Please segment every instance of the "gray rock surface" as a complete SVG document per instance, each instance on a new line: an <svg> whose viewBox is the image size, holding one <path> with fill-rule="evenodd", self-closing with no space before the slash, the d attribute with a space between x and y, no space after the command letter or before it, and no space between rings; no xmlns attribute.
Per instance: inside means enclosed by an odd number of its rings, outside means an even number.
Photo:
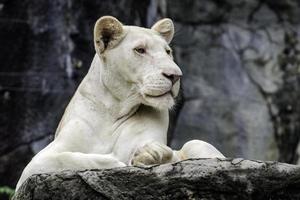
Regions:
<svg viewBox="0 0 300 200"><path fill-rule="evenodd" d="M143 168L133 167L128 167L105 170L67 171L58 173L34 175L29 178L21 187L15 196L14 200L49 199L63 199L67 200L76 199L139 199L143 200L150 199L204 199L209 200L213 199L232 200L265 200L269 199L276 200L282 199L287 200L294 200L300 198L300 166L274 162L266 162L251 160L238 159L209 159L205 160L197 159L183 161L178 163L161 165Z"/></svg>

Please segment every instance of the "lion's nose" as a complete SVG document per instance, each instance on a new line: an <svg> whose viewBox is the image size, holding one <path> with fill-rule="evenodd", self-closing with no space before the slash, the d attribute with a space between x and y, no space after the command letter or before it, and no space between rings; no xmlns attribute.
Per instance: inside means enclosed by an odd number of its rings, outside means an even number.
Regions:
<svg viewBox="0 0 300 200"><path fill-rule="evenodd" d="M164 72L162 72L162 75L168 79L173 83L171 84L174 84L180 79L181 75L175 74Z"/></svg>

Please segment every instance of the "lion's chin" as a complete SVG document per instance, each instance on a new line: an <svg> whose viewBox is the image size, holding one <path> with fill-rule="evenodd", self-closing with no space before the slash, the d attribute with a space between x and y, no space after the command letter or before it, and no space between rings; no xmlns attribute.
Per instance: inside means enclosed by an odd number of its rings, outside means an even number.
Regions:
<svg viewBox="0 0 300 200"><path fill-rule="evenodd" d="M168 92L161 95L156 96L148 95L146 94L142 95L144 100L144 104L155 108L161 110L167 109L171 109L174 106L175 102L172 94L170 93L172 92Z"/></svg>

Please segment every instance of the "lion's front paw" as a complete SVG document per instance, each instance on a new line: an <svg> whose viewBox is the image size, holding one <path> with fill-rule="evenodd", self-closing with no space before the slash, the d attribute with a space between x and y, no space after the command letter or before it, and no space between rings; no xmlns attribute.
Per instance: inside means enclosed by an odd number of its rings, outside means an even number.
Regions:
<svg viewBox="0 0 300 200"><path fill-rule="evenodd" d="M136 166L140 166L158 164L162 164L170 162L172 159L173 153L172 149L165 145L157 142L150 142L138 149L137 149L131 162L132 165Z"/></svg>

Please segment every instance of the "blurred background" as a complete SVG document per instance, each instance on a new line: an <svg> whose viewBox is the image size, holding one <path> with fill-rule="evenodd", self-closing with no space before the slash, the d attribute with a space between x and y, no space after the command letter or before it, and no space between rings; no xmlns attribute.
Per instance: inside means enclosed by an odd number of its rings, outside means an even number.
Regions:
<svg viewBox="0 0 300 200"><path fill-rule="evenodd" d="M300 0L142 0L17 0L0 0L0 186L14 187L23 169L30 159L53 139L53 135L66 106L89 67L95 52L92 41L92 32L95 21L102 15L113 15L125 24L149 27L160 18L169 17L174 21L176 32L175 37L171 45L174 51L175 60L181 68L184 74L182 81L182 94L178 104L171 112L172 117L169 132L169 145L174 148L179 148L187 141L193 139L201 139L214 145L228 157L243 157L248 159L275 160L289 163L300 164L300 100Z"/></svg>

